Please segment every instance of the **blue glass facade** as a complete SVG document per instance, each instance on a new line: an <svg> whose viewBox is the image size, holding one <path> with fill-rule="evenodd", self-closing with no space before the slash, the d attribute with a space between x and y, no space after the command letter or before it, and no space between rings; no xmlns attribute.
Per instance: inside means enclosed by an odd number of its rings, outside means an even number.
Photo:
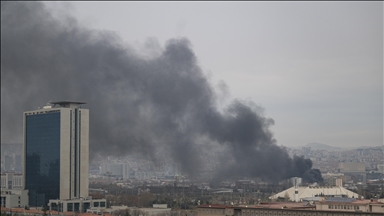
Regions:
<svg viewBox="0 0 384 216"><path fill-rule="evenodd" d="M25 188L29 190L29 206L45 206L49 201L49 199L58 199L60 190L60 112L58 112L30 115L25 116L26 152Z"/></svg>

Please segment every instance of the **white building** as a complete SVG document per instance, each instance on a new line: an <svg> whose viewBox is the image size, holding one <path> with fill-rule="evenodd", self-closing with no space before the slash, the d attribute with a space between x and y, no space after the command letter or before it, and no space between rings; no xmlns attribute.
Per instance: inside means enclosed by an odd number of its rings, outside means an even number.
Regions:
<svg viewBox="0 0 384 216"><path fill-rule="evenodd" d="M365 173L366 171L366 167L365 169L366 164L363 162L339 162L338 165L338 171L341 173Z"/></svg>
<svg viewBox="0 0 384 216"><path fill-rule="evenodd" d="M100 199L94 200L90 197L86 198L85 198L66 200L50 200L48 205L50 210L53 210L61 212L79 212L83 213L88 211L90 209L97 209L102 210L106 209L107 206L106 199Z"/></svg>
<svg viewBox="0 0 384 216"><path fill-rule="evenodd" d="M129 164L125 163L103 163L101 167L101 173L106 175L110 175L116 177L125 179L129 179L130 169L130 168Z"/></svg>
<svg viewBox="0 0 384 216"><path fill-rule="evenodd" d="M23 175L19 173L5 172L7 173L1 173L1 188L2 190L7 189L19 189L19 190L23 189Z"/></svg>
<svg viewBox="0 0 384 216"><path fill-rule="evenodd" d="M378 163L377 168L379 172L384 174L384 164L379 164Z"/></svg>
<svg viewBox="0 0 384 216"><path fill-rule="evenodd" d="M358 198L358 194L348 190L342 187L338 186L302 186L298 187L298 196L299 200L311 197L323 196L330 197L343 197L354 198ZM292 187L288 189L274 195L268 198L274 200L279 198L279 197L283 198L288 196L291 201L295 200L295 187Z"/></svg>
<svg viewBox="0 0 384 216"><path fill-rule="evenodd" d="M1 189L1 194L0 201L1 207L9 208L22 207L27 206L28 204L28 191L26 190L19 190L5 189Z"/></svg>
<svg viewBox="0 0 384 216"><path fill-rule="evenodd" d="M380 200L360 200L348 198L328 198L326 199L315 203L316 207L316 210L325 210L338 211L359 212L371 212L384 213L384 203Z"/></svg>
<svg viewBox="0 0 384 216"><path fill-rule="evenodd" d="M344 173L344 175L349 176L355 181L359 181L364 182L366 181L366 163L364 162L339 162L338 165L338 172L340 173Z"/></svg>

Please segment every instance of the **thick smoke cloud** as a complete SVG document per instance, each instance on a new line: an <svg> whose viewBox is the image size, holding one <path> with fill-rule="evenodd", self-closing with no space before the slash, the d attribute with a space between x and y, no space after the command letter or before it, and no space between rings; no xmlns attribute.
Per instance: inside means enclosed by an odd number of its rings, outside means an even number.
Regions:
<svg viewBox="0 0 384 216"><path fill-rule="evenodd" d="M84 28L69 16L59 20L53 17L41 2L1 2L2 37L1 62L1 124L2 142L12 142L21 140L22 132L22 111L35 109L44 105L49 101L66 100L86 101L90 110L90 144L91 154L99 154L120 156L135 152L141 153L156 158L155 149L159 146L166 146L174 160L179 163L184 171L191 173L198 172L203 165L204 143L217 143L228 149L228 155L222 161L225 165L218 169L217 176L233 175L255 177L260 177L270 180L278 180L294 176L302 176L311 169L312 161L301 158L290 158L284 150L277 146L269 127L274 122L257 111L258 107L240 100L235 100L223 111L219 111L217 94L197 63L197 59L188 40L184 38L170 39L161 50L153 51L158 54L148 58L127 46L112 32L100 31Z"/></svg>

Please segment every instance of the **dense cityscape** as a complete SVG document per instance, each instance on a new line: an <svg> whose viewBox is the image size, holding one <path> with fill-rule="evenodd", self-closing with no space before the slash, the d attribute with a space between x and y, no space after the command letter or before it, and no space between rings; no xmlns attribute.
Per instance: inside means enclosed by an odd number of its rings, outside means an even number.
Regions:
<svg viewBox="0 0 384 216"><path fill-rule="evenodd" d="M384 216L383 78L383 2L158 2L104 1L86 2L1 1L1 177L0 216L303 216Z"/></svg>
<svg viewBox="0 0 384 216"><path fill-rule="evenodd" d="M232 181L224 181L214 185L209 181L207 173L214 173L214 166L210 166L198 177L183 173L176 164L157 164L143 156L133 155L122 157L105 157L98 155L90 163L89 176L89 195L94 198L106 199L108 206L126 206L144 208L149 208L156 204L166 204L170 209L191 210L202 204L243 205L254 205L261 202L286 201L291 200L283 196L277 198L272 196L291 187L293 183L287 180L274 184L263 181L259 178L250 179L250 178L239 179ZM299 155L312 160L313 166L321 171L324 181L306 185L334 187L338 179L342 179L342 186L366 199L377 199L384 198L383 190L384 176L383 146L345 149L338 149L322 144L307 144L306 146L294 148L284 147L290 156ZM1 163L2 179L6 177L7 173L14 173L14 175L21 175L21 150L22 144L2 144L2 158ZM2 189L6 189L5 180L2 181ZM346 164L350 165L347 169L343 168ZM221 152L213 152L212 156ZM17 189L17 184L12 186Z"/></svg>

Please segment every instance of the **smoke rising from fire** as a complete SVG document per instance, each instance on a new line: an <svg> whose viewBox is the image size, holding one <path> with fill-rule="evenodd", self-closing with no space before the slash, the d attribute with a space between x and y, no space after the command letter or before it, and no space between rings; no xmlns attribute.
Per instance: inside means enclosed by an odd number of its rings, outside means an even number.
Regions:
<svg viewBox="0 0 384 216"><path fill-rule="evenodd" d="M167 146L174 161L178 162L185 172L193 173L198 172L203 165L205 145L201 140L207 143L217 143L227 149L228 156L223 159L223 165L218 170L217 176L233 175L255 177L259 177L270 180L279 180L294 176L302 176L312 168L312 161L301 158L290 158L284 149L277 146L269 127L274 124L273 120L264 116L257 106L241 100L234 100L222 112L218 107L219 96L197 63L197 59L191 47L191 42L185 38L170 39L160 51L156 50L150 59L124 44L114 32L92 30L82 26L72 17L68 15L63 19L54 18L41 2L1 2L2 10L1 89L2 104L1 115L2 142L18 141L22 135L22 112L40 107L49 101L64 100L73 100L86 101L90 110L90 144L91 154L99 154L120 156L135 152L145 154L155 159L155 150L158 145Z"/></svg>

